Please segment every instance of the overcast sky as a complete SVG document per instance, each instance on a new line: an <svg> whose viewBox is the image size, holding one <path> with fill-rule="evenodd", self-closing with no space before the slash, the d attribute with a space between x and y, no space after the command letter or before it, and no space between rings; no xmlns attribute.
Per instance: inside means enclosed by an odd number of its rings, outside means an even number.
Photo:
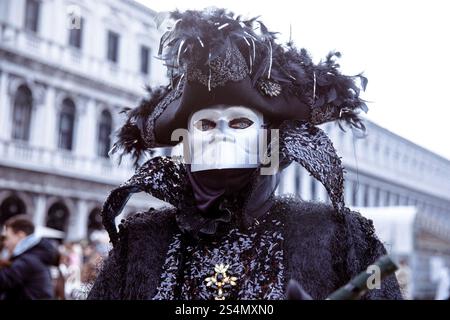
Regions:
<svg viewBox="0 0 450 320"><path fill-rule="evenodd" d="M181 1L165 0L161 1L136 0L157 11L199 9L210 6L224 7L245 17L259 16L269 29L280 32L280 42L288 41L290 25L292 25L292 37L297 46L307 48L312 54L315 61L321 60L330 50L340 51L343 55L340 61L344 74L356 74L363 71L370 81L363 97L370 101L368 118L378 124L450 160L450 87L450 46L449 35L450 25L449 12L450 2L443 0L397 0L393 1L383 0L374 1L340 0L289 1L285 0L260 1L228 0L189 0Z"/></svg>

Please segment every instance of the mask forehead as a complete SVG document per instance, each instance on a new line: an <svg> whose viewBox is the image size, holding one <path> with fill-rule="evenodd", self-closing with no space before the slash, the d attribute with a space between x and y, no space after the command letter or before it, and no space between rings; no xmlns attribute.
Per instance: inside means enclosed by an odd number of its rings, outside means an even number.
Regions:
<svg viewBox="0 0 450 320"><path fill-rule="evenodd" d="M192 127L193 129L193 124L202 119L204 119L215 120L220 118L223 112L220 107L216 107L218 108L208 108L197 111L192 114L189 119L189 129L190 131Z"/></svg>
<svg viewBox="0 0 450 320"><path fill-rule="evenodd" d="M245 117L251 120L256 124L259 125L263 124L263 115L259 112L250 108L243 106L228 106L218 105L213 107L202 109L193 113L189 118L189 131L197 121L204 119L212 120L213 121L217 121L221 119L228 120Z"/></svg>

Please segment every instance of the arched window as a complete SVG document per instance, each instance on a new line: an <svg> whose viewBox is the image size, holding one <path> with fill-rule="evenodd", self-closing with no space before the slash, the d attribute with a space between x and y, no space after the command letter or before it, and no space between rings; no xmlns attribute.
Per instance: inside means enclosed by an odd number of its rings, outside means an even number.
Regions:
<svg viewBox="0 0 450 320"><path fill-rule="evenodd" d="M0 225L2 225L5 221L14 216L20 214L25 214L26 212L26 207L23 201L18 197L14 195L7 197L1 204L0 207Z"/></svg>
<svg viewBox="0 0 450 320"><path fill-rule="evenodd" d="M105 110L101 114L99 122L98 133L98 155L106 158L108 157L108 153L111 147L111 138L110 138L112 130L112 117L109 111Z"/></svg>
<svg viewBox="0 0 450 320"><path fill-rule="evenodd" d="M38 32L39 27L40 9L41 5L40 1L36 0L28 0L26 1L25 12L25 22L24 26L26 30L36 32L34 33Z"/></svg>
<svg viewBox="0 0 450 320"><path fill-rule="evenodd" d="M65 232L67 228L69 215L69 211L66 206L62 203L58 202L54 204L49 208L47 217L46 226L55 229Z"/></svg>
<svg viewBox="0 0 450 320"><path fill-rule="evenodd" d="M32 111L32 93L29 88L25 85L21 85L18 89L15 96L14 100L13 121L12 134L12 138L25 141L28 141L30 136L31 115Z"/></svg>
<svg viewBox="0 0 450 320"><path fill-rule="evenodd" d="M67 98L63 101L62 105L59 118L59 134L58 147L62 149L68 150L72 150L73 144L74 125L75 119L75 104L71 99Z"/></svg>
<svg viewBox="0 0 450 320"><path fill-rule="evenodd" d="M93 231L98 230L103 230L103 226L102 222L101 211L99 208L94 208L90 213L88 219L88 235L90 235Z"/></svg>

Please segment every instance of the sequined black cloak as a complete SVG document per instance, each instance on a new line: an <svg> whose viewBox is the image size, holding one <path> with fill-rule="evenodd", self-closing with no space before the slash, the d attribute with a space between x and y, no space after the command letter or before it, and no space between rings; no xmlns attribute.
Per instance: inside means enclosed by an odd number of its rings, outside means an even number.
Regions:
<svg viewBox="0 0 450 320"><path fill-rule="evenodd" d="M291 279L296 279L314 299L324 299L332 292L346 283L378 258L387 252L374 233L372 222L345 207L339 212L330 205L303 201L292 197L272 197L270 211L250 223L240 223L241 208L243 199L225 204L223 208L231 213L231 219L206 219L201 226L194 224L198 217L191 221L189 186L184 184L184 166L166 158L158 158L150 163L159 163L158 176L148 168L139 172L136 176L112 193L105 206L110 209L123 206L123 199L130 197L125 188L148 191L152 188L152 194L168 200L179 199L178 205L174 208L154 209L128 217L120 226L115 245L103 267L89 295L89 299L212 299L218 293L206 285L215 263L230 264L229 275L237 277L236 286L228 290L227 299L285 299L286 284ZM396 277L392 275L382 281L381 289L370 290L363 299L402 299ZM204 226L213 223L215 236L194 238L192 234L198 235ZM181 232L190 228L189 237Z"/></svg>

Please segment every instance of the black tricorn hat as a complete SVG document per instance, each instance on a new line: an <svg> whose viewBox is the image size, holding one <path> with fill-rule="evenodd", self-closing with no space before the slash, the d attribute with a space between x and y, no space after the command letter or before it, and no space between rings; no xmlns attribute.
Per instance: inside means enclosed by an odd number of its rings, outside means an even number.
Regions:
<svg viewBox="0 0 450 320"><path fill-rule="evenodd" d="M256 19L244 20L223 9L210 9L202 11L171 12L171 16L175 21L174 27L162 36L160 44L160 56L164 60L170 75L170 85L156 89L148 88L149 98L143 100L138 108L127 109L128 117L127 122L119 131L114 149L122 148L125 153L132 153L137 160L143 152L156 147L176 145L179 141L171 141L171 133L178 128L186 128L188 117L195 111L213 105L241 105L254 108L262 113L266 121L276 128L285 120L300 120L315 125L334 120L341 120L355 127L364 128L358 114L359 109L367 111L366 103L359 97L360 89L365 89L368 80L360 74L355 76L348 76L341 74L336 59L340 57L340 52L331 52L324 61L314 65L306 49L296 49L291 41L283 46L275 43L275 33L269 31L263 23Z"/></svg>

